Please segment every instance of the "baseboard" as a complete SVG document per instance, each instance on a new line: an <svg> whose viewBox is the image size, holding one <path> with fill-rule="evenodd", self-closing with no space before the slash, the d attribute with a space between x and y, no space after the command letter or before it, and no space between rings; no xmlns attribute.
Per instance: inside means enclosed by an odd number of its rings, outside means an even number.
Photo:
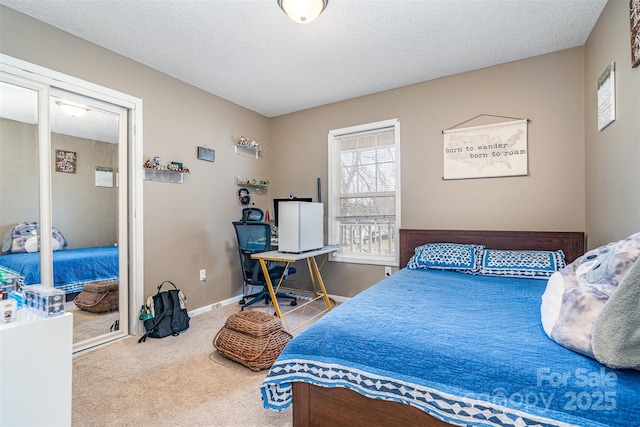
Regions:
<svg viewBox="0 0 640 427"><path fill-rule="evenodd" d="M243 295L239 295L234 297L223 300L219 302L208 305L192 310L188 312L189 316L192 317L199 315L204 314L210 311L215 308L219 308L225 306L236 303L237 304L243 297ZM339 303L347 302L351 297L346 297L328 294L329 298Z"/></svg>
<svg viewBox="0 0 640 427"><path fill-rule="evenodd" d="M328 293L328 297L339 303L343 303L351 299L351 297L347 297L329 294Z"/></svg>
<svg viewBox="0 0 640 427"><path fill-rule="evenodd" d="M195 309L188 312L189 316L192 317L209 312L210 311L215 308L219 308L233 303L238 303L242 299L242 295L234 297L215 303Z"/></svg>

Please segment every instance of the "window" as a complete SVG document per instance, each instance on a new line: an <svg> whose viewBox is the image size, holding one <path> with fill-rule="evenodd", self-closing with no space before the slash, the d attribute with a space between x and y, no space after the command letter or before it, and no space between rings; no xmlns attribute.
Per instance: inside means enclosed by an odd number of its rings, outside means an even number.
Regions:
<svg viewBox="0 0 640 427"><path fill-rule="evenodd" d="M330 131L328 136L329 150L329 181L328 220L329 244L347 244L343 250L333 254L331 259L335 261L385 265L398 265L398 235L400 212L400 178L399 121L395 119Z"/></svg>

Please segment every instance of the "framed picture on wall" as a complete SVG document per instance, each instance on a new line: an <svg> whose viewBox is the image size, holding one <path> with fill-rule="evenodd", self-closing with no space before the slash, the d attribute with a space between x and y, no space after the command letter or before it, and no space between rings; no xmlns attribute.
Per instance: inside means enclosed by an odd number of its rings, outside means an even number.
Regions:
<svg viewBox="0 0 640 427"><path fill-rule="evenodd" d="M598 130L601 131L603 130L615 121L616 116L615 105L615 63L612 62L605 70L598 79L597 90L598 114Z"/></svg>
<svg viewBox="0 0 640 427"><path fill-rule="evenodd" d="M55 163L55 168L56 172L73 173L75 175L76 171L77 153L69 151L61 150L56 150Z"/></svg>
<svg viewBox="0 0 640 427"><path fill-rule="evenodd" d="M201 160L209 161L210 162L214 162L215 160L215 150L210 149L205 147L198 146L197 149L197 158Z"/></svg>
<svg viewBox="0 0 640 427"><path fill-rule="evenodd" d="M95 167L95 187L114 187L113 180L113 169L106 167Z"/></svg>
<svg viewBox="0 0 640 427"><path fill-rule="evenodd" d="M632 67L637 67L640 63L640 0L630 0L630 15L631 37L631 51Z"/></svg>

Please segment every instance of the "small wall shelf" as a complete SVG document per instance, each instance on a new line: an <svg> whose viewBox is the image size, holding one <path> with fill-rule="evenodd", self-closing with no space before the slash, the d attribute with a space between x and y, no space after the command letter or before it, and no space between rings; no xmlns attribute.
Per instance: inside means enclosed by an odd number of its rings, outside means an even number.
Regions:
<svg viewBox="0 0 640 427"><path fill-rule="evenodd" d="M250 180L246 178L241 180L240 177L236 177L236 185L242 187L246 187L253 188L256 194L261 194L266 191L269 185L270 185L270 181L266 180Z"/></svg>
<svg viewBox="0 0 640 427"><path fill-rule="evenodd" d="M234 146L236 154L254 158L257 159L261 156L262 150L259 148L246 146L246 145L235 144Z"/></svg>
<svg viewBox="0 0 640 427"><path fill-rule="evenodd" d="M271 184L269 180L254 180L256 179L249 180L248 178L242 179L239 178L241 177L236 177L236 183L238 186L259 187L267 187Z"/></svg>
<svg viewBox="0 0 640 427"><path fill-rule="evenodd" d="M152 168L144 168L144 180L151 181L182 184L185 172L172 171L167 169L163 170L156 169Z"/></svg>

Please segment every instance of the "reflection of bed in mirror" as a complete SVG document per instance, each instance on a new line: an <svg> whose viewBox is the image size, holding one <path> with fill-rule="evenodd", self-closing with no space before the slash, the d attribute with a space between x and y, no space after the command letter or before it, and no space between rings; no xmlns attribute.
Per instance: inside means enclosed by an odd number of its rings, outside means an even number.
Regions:
<svg viewBox="0 0 640 427"><path fill-rule="evenodd" d="M56 228L52 226L53 268L54 287L63 291L68 294L80 292L87 283L100 282L117 282L119 273L118 266L118 248L114 246L107 246L67 249L67 241L61 232ZM40 251L39 243L40 228L37 221L23 221L12 227L5 235L2 240L2 250L5 254L0 256L0 268L18 276L18 283L22 286L41 284Z"/></svg>
<svg viewBox="0 0 640 427"><path fill-rule="evenodd" d="M68 294L80 292L85 284L93 282L118 280L118 248L113 246L57 250L53 254L53 273L55 288L63 290ZM0 256L0 267L18 276L22 285L40 284L40 252L33 253L22 253L8 254Z"/></svg>

